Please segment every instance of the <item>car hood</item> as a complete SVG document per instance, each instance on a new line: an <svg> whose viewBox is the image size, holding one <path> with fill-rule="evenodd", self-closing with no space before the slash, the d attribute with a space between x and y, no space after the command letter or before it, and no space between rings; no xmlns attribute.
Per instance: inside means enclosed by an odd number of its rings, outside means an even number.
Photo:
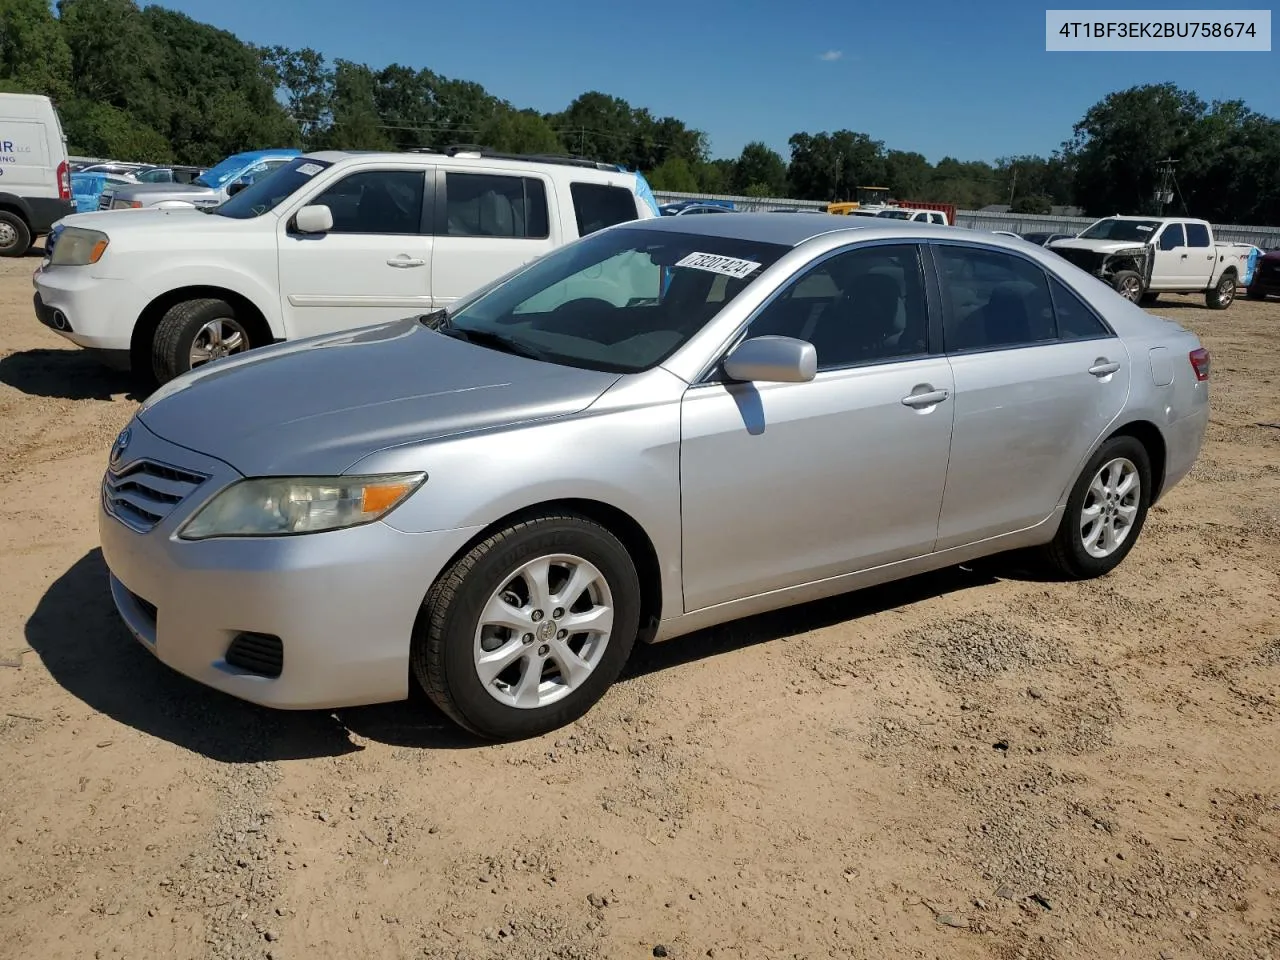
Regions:
<svg viewBox="0 0 1280 960"><path fill-rule="evenodd" d="M207 231L211 229L233 229L246 221L203 213L197 207L184 207L172 209L130 209L95 211L68 215L59 222L65 227L74 226L103 231L112 237L126 230L150 230L163 225L166 229L183 227Z"/></svg>
<svg viewBox="0 0 1280 960"><path fill-rule="evenodd" d="M1141 249L1144 245L1141 241L1099 240L1073 238L1073 239L1053 241L1048 247L1055 250L1069 249L1090 251L1100 254L1113 254L1123 251Z"/></svg>
<svg viewBox="0 0 1280 960"><path fill-rule="evenodd" d="M507 354L441 335L413 318L265 348L201 367L168 383L143 405L137 416L149 430L168 441L224 461L246 476L337 475L368 455L391 446L575 413L585 408L619 379L618 375L541 362Z"/></svg>

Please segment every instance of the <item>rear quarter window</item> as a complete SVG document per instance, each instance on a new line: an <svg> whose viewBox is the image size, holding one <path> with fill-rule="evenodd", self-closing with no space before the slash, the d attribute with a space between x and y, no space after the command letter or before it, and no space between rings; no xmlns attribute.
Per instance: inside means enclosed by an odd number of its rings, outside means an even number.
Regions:
<svg viewBox="0 0 1280 960"><path fill-rule="evenodd" d="M579 236L584 236L609 226L639 219L635 196L629 189L605 184L574 182L569 185Z"/></svg>

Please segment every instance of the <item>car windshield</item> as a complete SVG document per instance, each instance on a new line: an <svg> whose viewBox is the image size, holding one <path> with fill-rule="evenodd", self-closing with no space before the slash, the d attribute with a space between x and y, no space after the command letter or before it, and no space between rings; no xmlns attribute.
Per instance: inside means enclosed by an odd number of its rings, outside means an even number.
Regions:
<svg viewBox="0 0 1280 960"><path fill-rule="evenodd" d="M1147 242L1160 224L1157 220L1125 220L1114 218L1108 218L1095 223L1079 235L1078 239L1091 239Z"/></svg>
<svg viewBox="0 0 1280 960"><path fill-rule="evenodd" d="M909 219L911 215L910 211L900 210L886 210L878 213L877 216L883 218L887 218L903 220Z"/></svg>
<svg viewBox="0 0 1280 960"><path fill-rule="evenodd" d="M254 159L248 155L241 154L228 157L196 178L193 182L201 186L219 189L229 181L235 174L249 165Z"/></svg>
<svg viewBox="0 0 1280 960"><path fill-rule="evenodd" d="M635 373L658 365L692 337L790 248L784 245L642 228L616 228L596 233L545 256L524 271L461 306L439 325L441 333L550 362L608 372Z"/></svg>
<svg viewBox="0 0 1280 960"><path fill-rule="evenodd" d="M218 206L209 209L209 213L239 219L251 219L273 209L324 169L330 166L330 162L302 157L298 157L251 184Z"/></svg>

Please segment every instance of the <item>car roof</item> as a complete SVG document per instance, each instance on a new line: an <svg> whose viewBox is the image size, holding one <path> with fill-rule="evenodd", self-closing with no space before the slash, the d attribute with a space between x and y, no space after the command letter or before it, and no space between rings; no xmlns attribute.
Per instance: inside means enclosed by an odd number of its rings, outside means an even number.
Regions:
<svg viewBox="0 0 1280 960"><path fill-rule="evenodd" d="M615 183L636 177L636 172L619 169L604 169L578 164L557 163L554 159L533 157L521 158L463 153L459 155L422 151L393 152L389 151L362 151L326 150L307 153L306 157L329 163L337 163L343 160L357 158L368 160L395 162L418 161L424 166L447 164L474 165L515 171L527 171L532 166L571 171L572 178Z"/></svg>
<svg viewBox="0 0 1280 960"><path fill-rule="evenodd" d="M1002 240L988 232L924 222L899 220L888 218L858 218L822 213L758 212L742 212L729 217L665 217L628 224L637 227L792 246L797 246L815 237L835 233L847 233L849 238L956 239L981 241Z"/></svg>

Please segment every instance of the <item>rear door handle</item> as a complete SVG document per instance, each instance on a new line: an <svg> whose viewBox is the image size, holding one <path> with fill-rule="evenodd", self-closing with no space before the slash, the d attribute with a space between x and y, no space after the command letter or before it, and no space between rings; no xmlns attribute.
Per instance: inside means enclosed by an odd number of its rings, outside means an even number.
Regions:
<svg viewBox="0 0 1280 960"><path fill-rule="evenodd" d="M1088 372L1096 377L1102 377L1110 375L1116 372L1120 369L1120 363L1108 361L1104 359L1099 359L1094 365L1090 367Z"/></svg>
<svg viewBox="0 0 1280 960"><path fill-rule="evenodd" d="M926 392L913 393L901 399L902 404L917 409L935 405L946 400L949 395L948 390L931 390Z"/></svg>
<svg viewBox="0 0 1280 960"><path fill-rule="evenodd" d="M386 261L389 266L401 268L424 266L426 260L422 259L410 258L402 255L401 257L389 259Z"/></svg>

